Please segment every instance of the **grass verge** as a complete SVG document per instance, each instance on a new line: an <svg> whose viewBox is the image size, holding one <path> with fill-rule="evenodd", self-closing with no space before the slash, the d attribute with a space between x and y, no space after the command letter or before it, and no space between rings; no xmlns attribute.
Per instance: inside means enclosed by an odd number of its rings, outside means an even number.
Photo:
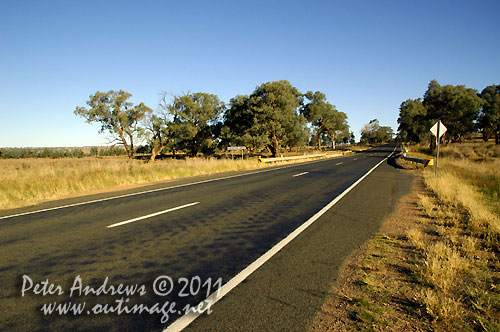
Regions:
<svg viewBox="0 0 500 332"><path fill-rule="evenodd" d="M313 324L314 331L500 331L500 231L498 199L500 169L494 146L486 149L483 144L458 144L443 148L445 157L440 160L440 172L438 178L434 177L434 169L417 169L410 163L402 164L417 174L417 183L415 191L403 199L394 213L387 218L380 233L367 243L360 250L347 264Z"/></svg>
<svg viewBox="0 0 500 332"><path fill-rule="evenodd" d="M278 165L276 164L259 164L256 159L235 160L227 159L212 159L194 158L182 160L167 159L150 163L118 157L102 158L85 158L47 159L0 159L0 210L10 209L32 205L45 201L105 190L109 191L157 182L202 175L208 175L223 172L256 169ZM342 153L329 153L326 157L334 157L342 155ZM295 160L278 164L303 162L306 160Z"/></svg>

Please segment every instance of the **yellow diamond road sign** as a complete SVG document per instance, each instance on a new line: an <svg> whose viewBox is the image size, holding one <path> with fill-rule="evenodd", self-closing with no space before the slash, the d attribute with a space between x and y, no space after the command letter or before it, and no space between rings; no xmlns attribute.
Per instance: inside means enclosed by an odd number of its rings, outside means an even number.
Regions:
<svg viewBox="0 0 500 332"><path fill-rule="evenodd" d="M437 137L439 132L439 137L441 137L447 130L447 128L443 125L441 121L438 121L430 130L433 134L433 135Z"/></svg>

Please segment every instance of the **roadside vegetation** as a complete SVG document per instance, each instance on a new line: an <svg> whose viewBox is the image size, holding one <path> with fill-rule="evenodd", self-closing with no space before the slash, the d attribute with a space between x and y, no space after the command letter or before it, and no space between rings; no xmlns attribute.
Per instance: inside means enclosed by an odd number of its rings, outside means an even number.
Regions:
<svg viewBox="0 0 500 332"><path fill-rule="evenodd" d="M317 145L320 151L322 144L335 146L335 143L353 143L354 135L349 129L346 115L329 102L324 94L318 91L302 93L289 82L285 80L262 83L250 95L238 95L232 98L227 105L214 94L201 92L178 94L161 93L160 99L156 112L142 103L135 105L129 101L131 94L122 90L103 92L98 91L89 97L84 107L76 106L74 114L89 122L101 125L100 133L107 134L111 143L122 145L130 159L134 158L137 141L146 141L152 162L163 153L175 155L179 152L195 157L199 155L211 156L218 150L225 150L229 147L244 146L253 153L261 153L265 151L274 157L281 155L283 149L291 150L308 144ZM315 142L310 142L312 136Z"/></svg>
<svg viewBox="0 0 500 332"><path fill-rule="evenodd" d="M107 191L123 189L129 187L188 177L232 171L257 169L276 165L276 163L263 164L258 162L257 158L243 159L236 154L234 161L229 154L224 158L190 158L176 159L168 158L152 163L148 163L143 160L120 157L113 157L97 158L93 157L73 158L56 158L0 159L0 210L33 205L48 200L63 198L69 196L88 194L97 191ZM333 157L343 155L343 151L330 151L323 157ZM314 149L290 154L294 155L303 155L314 154ZM303 162L304 158L280 163L280 164Z"/></svg>
<svg viewBox="0 0 500 332"><path fill-rule="evenodd" d="M428 217L430 235L413 228L407 237L417 250L416 265L414 271L421 286L420 301L434 321L451 329L495 331L500 331L500 270L500 199L500 147L490 144L469 144L454 144L442 149L443 156L438 178L431 169L426 169L423 173L425 183L432 193L421 196L419 204Z"/></svg>
<svg viewBox="0 0 500 332"><path fill-rule="evenodd" d="M398 160L399 164L417 175L415 191L403 200L394 214L388 218L380 233L367 243L347 270L349 275L334 287L329 300L316 320L314 331L326 331L332 327L337 331L500 331L500 147L494 144L479 142L454 144L443 147L439 165L439 176L435 178L434 167L424 168L403 160ZM411 154L431 158L426 147L420 145L410 148Z"/></svg>
<svg viewBox="0 0 500 332"><path fill-rule="evenodd" d="M365 147L354 147L354 133L350 132L346 114L340 111L319 91L302 93L286 80L262 83L250 95L237 95L226 105L216 95L202 92L178 94L161 93L158 106L155 111L142 103L134 104L129 101L131 94L122 90L102 92L98 91L90 96L84 107L77 106L73 113L88 122L100 125L100 133L106 134L110 147L58 148L0 148L0 210L26 206L49 200L104 190L114 190L132 186L193 176L265 167L257 161L258 156L267 157L298 155L330 152L330 156L343 154L337 150L365 149L368 144L379 144L392 140L392 128L380 126L375 118L363 133Z"/></svg>

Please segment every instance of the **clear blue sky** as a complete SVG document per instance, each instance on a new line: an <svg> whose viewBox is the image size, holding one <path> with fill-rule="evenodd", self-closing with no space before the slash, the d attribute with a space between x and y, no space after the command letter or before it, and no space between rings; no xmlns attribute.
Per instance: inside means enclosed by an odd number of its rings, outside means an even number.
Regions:
<svg viewBox="0 0 500 332"><path fill-rule="evenodd" d="M72 113L76 106L83 106L90 95L96 92L122 89L131 93L133 103L142 102L156 110L160 91L215 93L225 102L237 94L249 94L263 82L287 79L302 92L318 90L326 94L329 101L347 114L350 126L358 138L362 126L374 118L396 130L399 106L404 99L421 97L431 79L436 79L442 84L464 85L480 90L490 84L500 84L500 1L313 1L187 1L1 1L0 6L0 112L1 118L0 147L104 145L106 137L97 133L98 126L89 124Z"/></svg>

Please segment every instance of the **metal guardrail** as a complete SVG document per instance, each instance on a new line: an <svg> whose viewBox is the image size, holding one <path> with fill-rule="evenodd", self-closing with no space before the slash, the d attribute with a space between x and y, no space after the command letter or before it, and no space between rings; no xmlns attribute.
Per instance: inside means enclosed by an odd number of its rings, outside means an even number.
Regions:
<svg viewBox="0 0 500 332"><path fill-rule="evenodd" d="M402 158L408 161L423 164L425 168L426 167L434 164L433 159L425 159L410 157L406 156L407 150L404 150L402 156Z"/></svg>
<svg viewBox="0 0 500 332"><path fill-rule="evenodd" d="M328 154L325 153L321 154L316 154L297 156L284 157L266 158L260 158L258 159L259 163L277 162L282 161L294 160L301 159L318 158L328 156L326 155Z"/></svg>

